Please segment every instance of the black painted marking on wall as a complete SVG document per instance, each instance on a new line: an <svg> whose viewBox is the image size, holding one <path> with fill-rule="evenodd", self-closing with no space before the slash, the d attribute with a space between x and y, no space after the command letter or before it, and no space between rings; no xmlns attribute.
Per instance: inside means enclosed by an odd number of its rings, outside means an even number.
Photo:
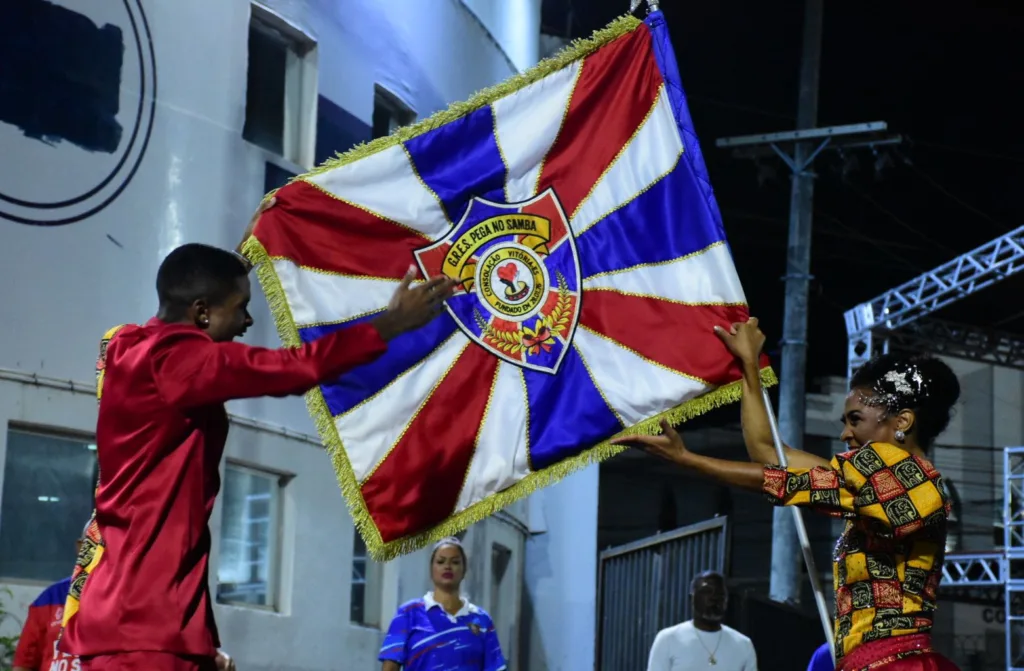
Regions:
<svg viewBox="0 0 1024 671"><path fill-rule="evenodd" d="M17 0L0 5L0 121L15 125L28 137L52 144L68 141L88 151L113 153L120 143L123 129L116 117L118 112L124 51L123 33L119 27L111 25L98 26L85 16L45 0Z"/></svg>
<svg viewBox="0 0 1024 671"><path fill-rule="evenodd" d="M88 219L105 208L120 196L133 180L145 156L154 128L157 106L157 66L152 34L141 0L120 0L128 19L119 26L130 41L125 56L138 62L138 80L131 83L136 100L125 110L121 120L126 124L123 138L115 153L116 163L108 172L94 175L87 174L77 195L59 200L27 200L11 193L0 193L0 218L23 224L42 226L61 226ZM0 27L4 26L3 20L14 15L5 13L9 6L0 6ZM9 0L0 0L0 5L6 2L13 7ZM6 65L0 61L0 70ZM0 82L4 75L0 72Z"/></svg>

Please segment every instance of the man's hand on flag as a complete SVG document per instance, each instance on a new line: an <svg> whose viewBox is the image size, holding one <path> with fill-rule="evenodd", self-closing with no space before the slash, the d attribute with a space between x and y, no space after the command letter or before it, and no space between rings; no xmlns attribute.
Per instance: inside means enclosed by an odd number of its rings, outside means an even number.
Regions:
<svg viewBox="0 0 1024 671"><path fill-rule="evenodd" d="M272 197L262 202L256 211L252 216L238 245L235 251L240 254L245 243L253 233L256 225L263 214L265 212L276 204L276 198Z"/></svg>
<svg viewBox="0 0 1024 671"><path fill-rule="evenodd" d="M612 444L627 446L640 449L650 454L683 466L687 466L687 459L690 453L682 438L666 419L662 419L660 423L663 434L658 436L642 435L628 435L613 439Z"/></svg>
<svg viewBox="0 0 1024 671"><path fill-rule="evenodd" d="M725 345L729 351L743 363L757 364L766 339L764 333L758 328L758 318L752 317L745 322L734 323L727 329L718 326L714 326L714 332Z"/></svg>
<svg viewBox="0 0 1024 671"><path fill-rule="evenodd" d="M439 314L444 302L451 296L459 281L443 275L432 278L417 287L411 287L418 273L416 266L411 266L394 294L384 315L376 319L373 323L384 340L389 341L401 334L424 326Z"/></svg>

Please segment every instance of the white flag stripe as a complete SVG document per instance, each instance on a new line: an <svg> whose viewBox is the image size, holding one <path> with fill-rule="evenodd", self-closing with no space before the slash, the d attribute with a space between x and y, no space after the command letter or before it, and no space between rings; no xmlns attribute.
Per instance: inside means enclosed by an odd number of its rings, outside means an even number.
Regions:
<svg viewBox="0 0 1024 671"><path fill-rule="evenodd" d="M527 200L534 195L543 160L556 139L566 112L582 63L577 61L537 82L492 103L492 108L495 119L495 134L507 167L506 192L507 202L513 203Z"/></svg>
<svg viewBox="0 0 1024 671"><path fill-rule="evenodd" d="M351 411L335 418L335 424L348 456L357 480L362 482L387 454L413 420L418 410L469 342L468 338L460 331L456 331L452 336L428 357L407 371L377 394Z"/></svg>
<svg viewBox="0 0 1024 671"><path fill-rule="evenodd" d="M338 322L386 308L398 285L399 281L327 273L301 267L287 259L275 259L272 263L286 295L295 324L299 328L312 325Z"/></svg>
<svg viewBox="0 0 1024 671"><path fill-rule="evenodd" d="M498 368L488 411L478 437L478 443L454 511L459 512L480 501L494 493L505 489L522 479L530 472L527 451L526 426L526 399L524 382L521 370L512 364L501 362Z"/></svg>
<svg viewBox="0 0 1024 671"><path fill-rule="evenodd" d="M659 413L665 409L665 399L674 399L676 404L690 399L708 390L708 386L699 381L657 365L599 335L585 328L577 328L573 342L585 360L595 383L610 406L628 427Z"/></svg>
<svg viewBox="0 0 1024 671"><path fill-rule="evenodd" d="M345 201L421 233L432 240L443 236L451 226L435 194L427 188L416 173L403 146L397 145L349 164L308 177L306 180Z"/></svg>
<svg viewBox="0 0 1024 671"><path fill-rule="evenodd" d="M584 290L608 289L627 294L658 297L677 302L697 304L746 304L746 299L728 247L723 243L717 243L704 250L667 263L639 265L622 271L596 275L583 281Z"/></svg>
<svg viewBox="0 0 1024 671"><path fill-rule="evenodd" d="M662 84L658 98L644 124L600 180L575 213L570 213L572 231L577 236L608 215L628 203L672 170L683 151L683 145L664 86Z"/></svg>

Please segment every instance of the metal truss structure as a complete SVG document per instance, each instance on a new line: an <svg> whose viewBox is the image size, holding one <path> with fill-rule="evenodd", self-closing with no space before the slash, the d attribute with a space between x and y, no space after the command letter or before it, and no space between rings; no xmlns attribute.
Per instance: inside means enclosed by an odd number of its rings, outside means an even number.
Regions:
<svg viewBox="0 0 1024 671"><path fill-rule="evenodd" d="M941 586L944 599L989 606L1000 606L1005 609L1005 650L1007 671L1024 671L1024 447L1008 447L1004 449L1003 550L999 552L950 554L946 558Z"/></svg>
<svg viewBox="0 0 1024 671"><path fill-rule="evenodd" d="M923 319L909 323L899 330L878 330L879 334L897 348L929 352L933 354L985 362L996 365L1024 370L1024 338L1014 333L965 325L934 319Z"/></svg>
<svg viewBox="0 0 1024 671"><path fill-rule="evenodd" d="M1008 671L1024 671L1024 447L1007 447L1004 453L1004 556L1003 579L1005 586L1006 642L1006 658Z"/></svg>
<svg viewBox="0 0 1024 671"><path fill-rule="evenodd" d="M877 353L889 351L890 346L907 346L942 354L1020 368L1024 369L1024 338L1013 334L942 322L925 318L936 311L1011 276L1024 269L1024 225L846 312L845 317L848 336L848 376Z"/></svg>

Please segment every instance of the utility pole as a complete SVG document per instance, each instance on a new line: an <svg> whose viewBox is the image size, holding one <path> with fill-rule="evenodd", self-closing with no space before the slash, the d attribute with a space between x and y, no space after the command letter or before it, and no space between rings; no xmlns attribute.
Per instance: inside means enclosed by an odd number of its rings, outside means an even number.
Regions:
<svg viewBox="0 0 1024 671"><path fill-rule="evenodd" d="M802 140L795 145L794 162L801 168L792 174L790 214L785 281L785 300L780 387L779 416L780 431L783 441L792 448L803 449L805 426L807 327L812 231L814 177L809 160L814 150L812 143ZM774 508L773 513L773 533L771 565L770 598L780 602L799 602L801 589L800 570L800 549L793 514L782 508ZM816 127L817 117L823 19L823 0L805 0L805 14L803 31L803 49L798 100L797 131Z"/></svg>
<svg viewBox="0 0 1024 671"><path fill-rule="evenodd" d="M806 363L808 306L812 229L814 174L812 166L818 155L827 148L842 152L847 149L866 148L874 151L880 146L901 143L901 136L887 134L887 123L877 122L817 128L818 91L823 19L823 0L805 0L804 33L796 130L784 132L718 139L715 146L732 149L735 157L758 160L775 155L790 168L792 176L785 284L785 309L783 329L779 411L779 426L782 440L791 448L803 449L806 418ZM798 537L807 535L799 509L776 508L773 513L773 527L770 596L778 602L799 602L801 589L800 560L802 547ZM805 563L810 574L816 571L811 556L805 555Z"/></svg>

